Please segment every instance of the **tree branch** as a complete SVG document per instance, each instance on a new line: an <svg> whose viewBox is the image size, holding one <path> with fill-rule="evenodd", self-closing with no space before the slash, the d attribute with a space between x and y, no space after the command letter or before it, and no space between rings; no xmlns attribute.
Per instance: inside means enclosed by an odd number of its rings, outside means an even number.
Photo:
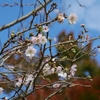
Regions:
<svg viewBox="0 0 100 100"><path fill-rule="evenodd" d="M12 22L8 24L4 25L1 27L0 26L0 31L1 31L14 25L24 20L32 15L37 12L44 7L42 5L37 8L38 9L33 10L27 14ZM53 0L49 0L45 3L47 4L51 2ZM45 5L44 3L43 5Z"/></svg>

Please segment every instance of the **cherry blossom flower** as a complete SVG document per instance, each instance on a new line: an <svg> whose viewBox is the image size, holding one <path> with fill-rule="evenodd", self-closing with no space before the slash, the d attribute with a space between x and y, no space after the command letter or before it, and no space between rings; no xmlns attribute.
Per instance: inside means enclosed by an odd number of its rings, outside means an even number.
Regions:
<svg viewBox="0 0 100 100"><path fill-rule="evenodd" d="M42 44L40 42L41 38L37 37L36 38L35 44Z"/></svg>
<svg viewBox="0 0 100 100"><path fill-rule="evenodd" d="M31 37L31 42L34 44L40 44L40 42L42 38L42 34L38 34L38 36L36 37L32 36L34 37Z"/></svg>
<svg viewBox="0 0 100 100"><path fill-rule="evenodd" d="M36 53L36 49L34 48L32 47L34 46L28 46L28 48L26 50L25 55L29 57L31 60L32 58L35 54Z"/></svg>
<svg viewBox="0 0 100 100"><path fill-rule="evenodd" d="M24 83L26 85L28 85L30 81L31 83L34 79L33 75L32 74L28 74L30 75L27 75L27 77Z"/></svg>
<svg viewBox="0 0 100 100"><path fill-rule="evenodd" d="M38 37L32 36L31 38L31 42L34 44L36 44L37 38Z"/></svg>
<svg viewBox="0 0 100 100"><path fill-rule="evenodd" d="M75 71L77 71L76 67L78 66L75 64L71 66L70 75L70 76L74 76L75 75Z"/></svg>
<svg viewBox="0 0 100 100"><path fill-rule="evenodd" d="M52 68L51 71L52 75L55 71L55 68Z"/></svg>
<svg viewBox="0 0 100 100"><path fill-rule="evenodd" d="M61 13L59 13L57 19L57 20L59 23L63 22L64 18L64 15Z"/></svg>
<svg viewBox="0 0 100 100"><path fill-rule="evenodd" d="M42 69L47 70L51 68L49 64L45 64L44 68Z"/></svg>
<svg viewBox="0 0 100 100"><path fill-rule="evenodd" d="M53 63L56 59L54 58L52 59Z"/></svg>
<svg viewBox="0 0 100 100"><path fill-rule="evenodd" d="M43 44L47 43L47 41L46 36L42 36L41 40L40 38L40 43Z"/></svg>
<svg viewBox="0 0 100 100"><path fill-rule="evenodd" d="M22 78L18 78L18 82L15 83L15 86L20 87L22 83Z"/></svg>
<svg viewBox="0 0 100 100"><path fill-rule="evenodd" d="M47 41L46 36L41 35L43 34L38 34L36 42L38 44L45 44Z"/></svg>
<svg viewBox="0 0 100 100"><path fill-rule="evenodd" d="M62 85L58 83L55 84L54 83L52 87L54 88L58 88Z"/></svg>
<svg viewBox="0 0 100 100"><path fill-rule="evenodd" d="M25 85L29 85L29 86L28 91L32 89L33 88L33 84L34 78L33 74L28 74L26 80L25 78L23 84ZM29 84L29 83L30 83L31 84Z"/></svg>
<svg viewBox="0 0 100 100"><path fill-rule="evenodd" d="M56 59L54 57L52 60L53 63L56 63Z"/></svg>
<svg viewBox="0 0 100 100"><path fill-rule="evenodd" d="M50 68L52 67L48 64L46 64L43 69L43 74L46 76L54 73L55 72L55 68Z"/></svg>
<svg viewBox="0 0 100 100"><path fill-rule="evenodd" d="M47 69L43 71L44 76L50 75L54 73L55 69L53 68L51 69Z"/></svg>
<svg viewBox="0 0 100 100"><path fill-rule="evenodd" d="M48 64L46 64L43 69L43 73L45 76L51 74L50 68L52 67Z"/></svg>
<svg viewBox="0 0 100 100"><path fill-rule="evenodd" d="M34 44L43 44L47 43L47 41L46 36L41 35L43 34L38 34L38 36L36 37L32 36L31 38L31 42Z"/></svg>
<svg viewBox="0 0 100 100"><path fill-rule="evenodd" d="M56 70L57 73L60 73L62 71L62 67L60 66L58 66Z"/></svg>
<svg viewBox="0 0 100 100"><path fill-rule="evenodd" d="M75 13L71 13L68 18L69 24L76 24L76 22L78 19L77 15Z"/></svg>
<svg viewBox="0 0 100 100"><path fill-rule="evenodd" d="M48 32L49 30L48 26L43 26L43 32Z"/></svg>
<svg viewBox="0 0 100 100"><path fill-rule="evenodd" d="M0 95L4 89L1 87L0 88Z"/></svg>
<svg viewBox="0 0 100 100"><path fill-rule="evenodd" d="M43 35L42 34L38 34L38 38L41 39Z"/></svg>
<svg viewBox="0 0 100 100"><path fill-rule="evenodd" d="M58 72L58 76L62 79L66 79L67 75L68 74L62 71L59 73Z"/></svg>

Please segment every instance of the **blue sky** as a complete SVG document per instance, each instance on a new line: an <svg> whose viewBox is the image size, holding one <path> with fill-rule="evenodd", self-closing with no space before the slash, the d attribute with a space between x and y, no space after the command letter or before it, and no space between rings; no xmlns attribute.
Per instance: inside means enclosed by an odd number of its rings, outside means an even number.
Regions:
<svg viewBox="0 0 100 100"><path fill-rule="evenodd" d="M63 2L60 2L60 0L54 0L54 1L59 3L57 4L61 4L58 7L59 12L62 12L67 14L68 15L72 12L76 13L78 17L78 20L76 24L74 25L69 25L67 20L64 20L64 23L60 24L59 23L55 23L53 26L53 23L50 27L50 35L52 38L57 37L58 34L63 30L64 30L68 33L72 31L74 31L74 33L76 38L78 34L79 34L82 29L80 26L80 24L84 23L85 24L87 29L89 30L88 34L90 35L90 38L97 37L99 34L100 36L100 10L99 12L100 8L100 0L79 0L80 3L86 6L86 8L82 7L80 7L76 1L77 0L63 0ZM18 18L18 16L20 8L19 6L9 7L1 7L0 5L0 23L0 27L5 24L7 24L13 21ZM0 32L0 37L2 44L7 40L8 36L8 31L7 29L5 30ZM33 8L33 6L24 6L23 11L24 11L24 15L31 11ZM5 3L14 4L14 0L0 0L0 4L1 5ZM20 24L18 24L10 28L10 33L13 29L16 33L17 32L19 27L20 27ZM98 63L100 66L100 53L98 54L96 58L97 58ZM23 0L23 3L30 3L34 0ZM100 40L94 43L93 47L99 44L100 46ZM29 20L23 22L25 25L29 24ZM55 18L53 17L57 15L54 15L52 14L50 17L52 18L50 19ZM72 6L68 9L67 10L68 5L70 5ZM63 10L59 9L63 6L64 7ZM21 0L17 0L18 2Z"/></svg>

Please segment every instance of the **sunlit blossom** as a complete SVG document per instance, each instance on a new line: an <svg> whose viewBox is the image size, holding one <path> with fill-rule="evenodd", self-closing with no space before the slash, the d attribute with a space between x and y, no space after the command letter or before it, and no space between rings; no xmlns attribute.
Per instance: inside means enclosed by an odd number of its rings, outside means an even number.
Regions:
<svg viewBox="0 0 100 100"><path fill-rule="evenodd" d="M59 13L57 19L57 20L59 23L63 22L64 18L64 15L61 13Z"/></svg>
<svg viewBox="0 0 100 100"><path fill-rule="evenodd" d="M47 70L51 68L49 64L45 64L44 68L42 69Z"/></svg>
<svg viewBox="0 0 100 100"><path fill-rule="evenodd" d="M25 85L30 84L28 83L34 80L34 78L32 74L28 74L30 75L27 75L27 77L24 83Z"/></svg>
<svg viewBox="0 0 100 100"><path fill-rule="evenodd" d="M76 22L78 19L77 15L75 13L71 13L68 18L69 24L76 24Z"/></svg>
<svg viewBox="0 0 100 100"><path fill-rule="evenodd" d="M48 32L49 30L48 26L43 26L43 32Z"/></svg>
<svg viewBox="0 0 100 100"><path fill-rule="evenodd" d="M52 68L51 71L52 75L55 71L55 68Z"/></svg>
<svg viewBox="0 0 100 100"><path fill-rule="evenodd" d="M64 79L66 79L67 75L68 74L62 71L59 73L58 72L58 76Z"/></svg>
<svg viewBox="0 0 100 100"><path fill-rule="evenodd" d="M39 44L45 44L47 41L46 36L41 35L43 34L38 34L37 39Z"/></svg>
<svg viewBox="0 0 100 100"><path fill-rule="evenodd" d="M29 57L31 60L32 58L36 53L36 49L34 48L33 47L33 46L28 46L28 48L26 50L25 55Z"/></svg>
<svg viewBox="0 0 100 100"><path fill-rule="evenodd" d="M36 44L37 37L33 36L31 38L31 42L34 44Z"/></svg>
<svg viewBox="0 0 100 100"><path fill-rule="evenodd" d="M43 34L38 34L38 36L34 37L36 36L32 36L31 38L31 42L34 44L43 44L47 43L47 39L46 36L41 35Z"/></svg>
<svg viewBox="0 0 100 100"><path fill-rule="evenodd" d="M56 59L54 58L52 59L53 63Z"/></svg>
<svg viewBox="0 0 100 100"><path fill-rule="evenodd" d="M41 40L40 38L40 43L43 44L47 43L47 41L46 36L42 36Z"/></svg>
<svg viewBox="0 0 100 100"><path fill-rule="evenodd" d="M62 71L62 67L60 66L58 66L56 70L57 73L60 73Z"/></svg>
<svg viewBox="0 0 100 100"><path fill-rule="evenodd" d="M50 68L52 67L48 64L46 64L43 69L43 73L45 77L46 76L54 73L55 72L55 68Z"/></svg>
<svg viewBox="0 0 100 100"><path fill-rule="evenodd" d="M20 87L22 83L22 78L18 78L18 82L15 83L15 86Z"/></svg>
<svg viewBox="0 0 100 100"><path fill-rule="evenodd" d="M77 71L76 67L78 66L75 64L71 66L70 75L70 76L74 76L75 75L75 71Z"/></svg>

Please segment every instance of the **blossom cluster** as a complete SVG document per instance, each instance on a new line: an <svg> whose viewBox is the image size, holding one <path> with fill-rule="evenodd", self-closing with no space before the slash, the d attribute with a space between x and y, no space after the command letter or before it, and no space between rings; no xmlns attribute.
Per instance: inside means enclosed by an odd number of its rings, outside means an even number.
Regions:
<svg viewBox="0 0 100 100"><path fill-rule="evenodd" d="M37 51L33 46L33 45L38 44L43 44L47 43L47 39L46 36L41 35L43 34L38 34L38 36L32 36L30 42L31 40L32 44L30 47L29 45L25 52L25 55L29 57L31 60L32 58L36 53Z"/></svg>
<svg viewBox="0 0 100 100"><path fill-rule="evenodd" d="M43 69L43 72L44 76L50 75L56 73L57 73L61 80L62 79L71 79L69 78L74 77L75 73L77 71L76 67L78 66L75 64L73 64L69 70L69 73L64 71L61 66L55 67L57 68L53 68L48 64L46 64Z"/></svg>
<svg viewBox="0 0 100 100"><path fill-rule="evenodd" d="M61 87L63 85L68 83L66 82L70 82L76 74L77 68L76 61L77 56L79 56L81 52L77 53L75 50L76 45L73 44L86 42L89 43L89 35L86 33L87 31L84 24L81 25L82 28L83 26L84 31L80 37L75 41L73 40L72 42L72 38L70 35L68 41L62 42L60 42L56 44L52 44L52 39L49 39L49 31L50 29L49 24L50 24L55 21L62 24L65 19L67 20L69 24L76 24L76 23L78 19L77 15L74 13L69 14L69 16L66 15L62 13L58 13L58 15L53 20L49 21L49 17L48 19L49 14L52 10L51 8L50 11L46 12L45 10L46 20L47 21L39 24L36 23L34 26L34 29L36 29L36 33L29 35L29 37L25 40L23 39L22 38L20 42L20 33L22 36L24 32L23 32L16 34L15 35L12 31L11 38L6 44L5 42L3 49L1 50L3 54L4 53L2 57L5 57L1 60L4 64L4 66L3 66L7 71L11 72L11 76L12 74L18 79L13 79L13 81L15 89L19 89L18 92L19 95L21 88L22 90L21 92L24 94L23 97L30 94L29 91L29 90L34 90L32 91L33 93L35 88L37 90L41 88L42 87L38 88L38 86L48 87L48 86L45 85L43 86L43 83L37 84L37 80L42 80L41 78L42 76L44 80L46 76L47 77L48 77L53 74L57 76L58 78L56 82L50 84L51 87L55 89L57 89ZM19 65L15 65L19 67L18 68L12 65L8 65L6 68L6 60L15 54L19 54L17 55L27 63L27 64L24 65L28 66L24 71L24 67L21 67L20 69ZM65 61L63 60L67 60L71 62L70 64L70 68L66 68L60 62ZM62 54L67 52L69 49L69 58L63 59ZM5 76L9 74L5 74L5 75L1 73L0 75L8 81L10 80L9 76ZM15 45L11 48L7 50L6 47L9 47L10 42L11 43ZM56 48L59 49L55 54L53 53L52 48ZM66 49L64 47L68 42L70 46L70 48ZM0 90L0 95L4 90L4 89L1 85ZM74 59L71 56L72 52L73 53L75 54ZM25 86L25 94L23 91L24 89L23 89ZM32 28L33 30L33 27L30 27L28 31ZM7 100L6 96L3 100ZM43 7L47 6L45 2L45 6L41 6ZM100 46L98 46L99 51L100 50ZM62 49L60 51L60 47L64 49ZM29 58L27 61L26 57ZM82 51L83 55L85 53ZM18 93L16 92L14 95L15 95ZM34 24L32 21L32 25ZM56 37L54 40L56 41ZM37 55L40 54L41 56ZM4 28L6 26L5 24ZM14 41L15 43L15 44L13 43ZM23 63L23 62L24 61L20 62ZM9 54L12 53L11 55ZM37 59L32 59L35 58ZM48 42L49 40L49 44ZM48 52L49 50L49 54ZM61 53L61 57L60 55ZM1 58L1 54L0 56ZM20 70L21 68L21 72Z"/></svg>
<svg viewBox="0 0 100 100"><path fill-rule="evenodd" d="M47 41L46 36L41 35L43 34L38 34L38 36L32 36L31 38L31 42L34 44L43 44L47 43Z"/></svg>
<svg viewBox="0 0 100 100"><path fill-rule="evenodd" d="M52 67L48 64L46 64L43 69L43 72L44 76L50 75L55 73L58 74L59 79L62 80L69 80L70 78L75 76L75 72L78 70L76 69L77 65L75 64L73 64L69 70L69 74L68 72L64 72L64 69L63 71L61 66L59 66L55 68L50 68ZM60 83L56 83L51 86L56 89L57 88L58 88L62 85Z"/></svg>
<svg viewBox="0 0 100 100"><path fill-rule="evenodd" d="M67 19L70 25L71 24L76 24L76 22L78 19L77 15L75 13L71 13L67 18ZM59 23L63 22L64 18L65 20L64 14L60 13L59 12L57 19L57 20Z"/></svg>
<svg viewBox="0 0 100 100"><path fill-rule="evenodd" d="M15 86L20 87L21 85L22 84L26 86L31 82L33 82L34 78L35 77L31 74L27 75L25 78L19 77L17 83L16 81Z"/></svg>
<svg viewBox="0 0 100 100"><path fill-rule="evenodd" d="M75 73L75 71L77 71L76 67L78 66L75 64L74 65L73 64L69 70L69 74L68 72L65 72L61 70L58 74L58 75L60 78L61 79L71 79L69 78L74 77Z"/></svg>

